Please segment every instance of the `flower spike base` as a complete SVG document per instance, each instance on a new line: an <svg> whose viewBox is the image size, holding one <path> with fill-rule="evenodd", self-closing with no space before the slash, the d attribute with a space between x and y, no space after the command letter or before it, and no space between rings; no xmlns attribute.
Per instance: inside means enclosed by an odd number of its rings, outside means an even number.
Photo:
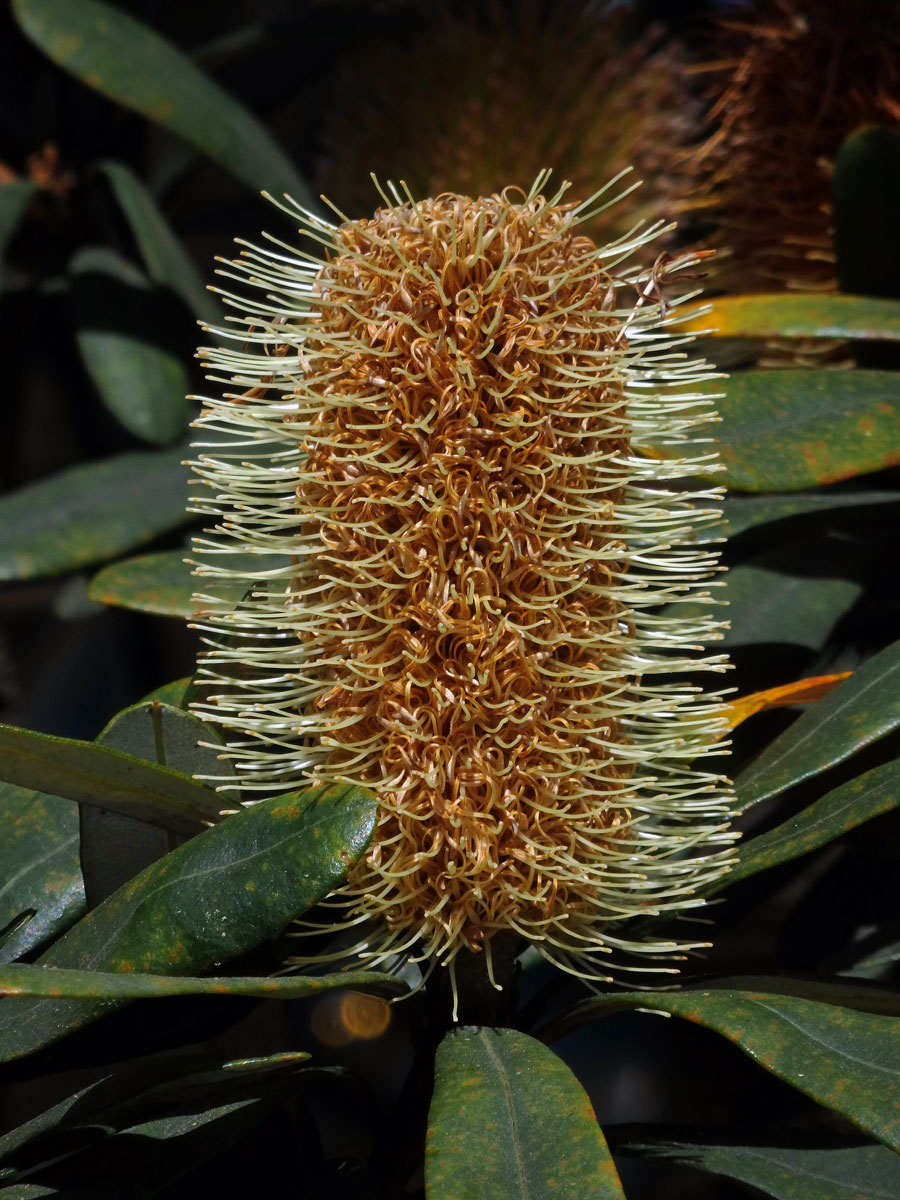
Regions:
<svg viewBox="0 0 900 1200"><path fill-rule="evenodd" d="M205 636L203 717L222 726L246 801L320 779L351 781L374 789L382 811L374 842L335 900L335 928L354 927L353 950L372 964L403 958L450 965L461 950L488 952L497 934L520 935L556 964L589 980L606 980L616 951L628 970L653 970L698 943L642 942L630 927L633 919L699 905L702 889L728 869L732 801L726 779L697 767L728 725L723 702L684 677L728 665L701 649L720 629L712 617L679 616L679 602L706 598L716 559L699 532L715 515L716 489L683 491L672 481L716 468L715 453L692 435L712 414L696 384L712 375L685 354L667 281L697 259L632 266L627 261L662 229L641 228L601 249L579 232L606 195L576 205L543 193L545 172L526 195L512 189L480 200L449 194L418 201L393 189L372 219L332 224L284 202L308 239L308 250L250 245L222 273L259 289L252 300L222 292L240 315L218 333L224 346L202 353L231 391L204 402L195 470L207 487L196 507L215 523L196 544ZM231 552L284 557L246 574L247 596L236 612L215 603L215 580L240 576Z"/></svg>

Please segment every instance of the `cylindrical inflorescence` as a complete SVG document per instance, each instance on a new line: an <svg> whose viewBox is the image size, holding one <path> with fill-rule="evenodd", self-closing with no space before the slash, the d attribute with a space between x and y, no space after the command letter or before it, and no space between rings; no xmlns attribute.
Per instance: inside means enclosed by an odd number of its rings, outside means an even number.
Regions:
<svg viewBox="0 0 900 1200"><path fill-rule="evenodd" d="M720 627L703 609L716 555L701 533L715 516L716 488L673 486L673 481L716 468L715 454L692 435L709 418L708 369L685 355L664 281L696 260L628 267L626 259L660 230L640 229L601 249L578 230L604 196L576 205L543 196L544 172L527 195L513 189L479 200L448 194L418 202L395 191L373 218L334 225L297 210L318 256L281 246L249 247L225 272L263 289L257 301L225 294L244 313L207 357L236 391L204 402L196 473L210 488L196 506L217 522L195 546L212 594L198 597L209 648L200 669L207 686L200 713L222 726L245 799L321 780L349 781L374 790L382 812L372 845L339 894L346 925L359 925L358 951L374 963L398 955L450 963L460 950L486 950L497 933L517 933L562 967L589 978L608 978L601 966L610 952L672 954L687 944L637 939L628 920L702 903L702 888L728 869L731 799L727 779L696 766L726 729L720 694L704 694L685 674L727 665L701 649ZM214 599L215 579L246 577L248 594L236 610Z"/></svg>

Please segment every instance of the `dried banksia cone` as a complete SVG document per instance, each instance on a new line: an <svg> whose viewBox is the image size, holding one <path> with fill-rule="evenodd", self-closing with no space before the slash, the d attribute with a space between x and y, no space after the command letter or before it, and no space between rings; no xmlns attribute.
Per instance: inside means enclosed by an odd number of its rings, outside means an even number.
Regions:
<svg viewBox="0 0 900 1200"><path fill-rule="evenodd" d="M372 210L368 174L405 179L416 196L452 191L471 196L488 195L512 184L526 189L548 160L573 184L573 194L586 195L627 167L646 183L628 208L608 207L593 215L583 230L599 242L624 234L639 217L652 221L671 212L669 197L684 192L683 165L677 152L696 137L699 107L684 77L680 47L656 26L635 34L626 12L600 14L598 6L579 0L466 0L459 4L437 5L421 1L410 5L402 28L374 34L346 51L322 125L322 152L316 175L317 186L351 217L365 216Z"/></svg>
<svg viewBox="0 0 900 1200"><path fill-rule="evenodd" d="M323 257L271 244L245 249L228 273L261 290L255 301L224 294L243 315L220 334L237 345L204 352L235 390L204 404L196 472L210 487L198 507L217 522L198 546L202 576L235 579L228 552L285 556L267 571L244 571L249 594L235 612L203 596L209 647L201 671L209 687L202 714L223 726L246 799L323 779L367 785L378 795L382 812L371 847L334 901L345 909L333 927L359 927L355 949L373 964L399 956L452 964L460 951L488 951L497 934L520 935L561 966L589 979L607 978L606 959L614 951L672 955L687 947L671 941L640 941L629 920L702 904L702 888L728 870L728 781L696 766L726 727L719 694L704 695L687 676L726 665L701 651L718 626L709 616L679 616L679 602L698 599L716 564L698 532L715 516L716 489L680 491L666 483L716 466L714 451L690 444L711 403L691 387L710 373L683 353L661 290L692 259L629 267L625 260L660 230L646 228L601 249L579 232L603 197L577 205L542 196L544 172L527 195L512 188L480 200L449 194L417 202L396 192L371 219L331 224L288 204Z"/></svg>
<svg viewBox="0 0 900 1200"><path fill-rule="evenodd" d="M710 53L714 63L707 69L713 130L688 161L693 180L683 207L697 214L711 243L732 253L721 259L715 275L716 284L729 291L770 291L774 289L835 290L837 286L831 210L831 177L833 164L843 139L863 124L900 124L900 32L897 4L881 0L864 0L850 5L841 0L758 0L751 19L722 21Z"/></svg>

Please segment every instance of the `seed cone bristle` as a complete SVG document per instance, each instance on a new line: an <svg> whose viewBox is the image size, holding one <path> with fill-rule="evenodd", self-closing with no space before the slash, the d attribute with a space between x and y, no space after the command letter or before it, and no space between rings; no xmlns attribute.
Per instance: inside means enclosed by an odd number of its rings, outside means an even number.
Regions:
<svg viewBox="0 0 900 1200"><path fill-rule="evenodd" d="M542 196L543 172L527 195L512 189L478 200L448 193L419 202L395 192L373 218L332 225L288 205L324 256L249 246L227 272L264 290L258 301L225 296L248 315L220 334L244 345L204 352L240 393L207 400L197 426L225 442L201 443L195 470L210 487L197 507L218 522L197 545L202 576L229 578L228 551L283 555L283 565L245 574L251 592L236 612L204 596L209 648L200 671L209 688L200 712L223 726L246 797L328 779L373 788L382 809L375 838L335 900L347 909L337 926L360 926L356 950L374 963L398 955L451 963L460 950L480 951L500 932L520 934L562 967L590 978L606 978L606 957L615 950L670 954L701 943L642 942L629 932L628 919L701 904L703 887L728 869L730 797L727 780L695 766L725 729L723 703L682 677L699 669L723 670L725 659L701 653L720 625L707 615L678 617L678 603L703 598L716 560L700 531L714 516L718 489L670 490L665 482L716 467L715 452L692 444L694 427L709 420L710 399L695 389L711 372L685 355L660 291L691 259L629 268L626 258L660 231L643 228L600 250L578 230L605 196L577 205Z"/></svg>
<svg viewBox="0 0 900 1200"><path fill-rule="evenodd" d="M900 122L900 39L896 4L885 0L813 0L758 0L749 19L722 19L710 50L707 97L711 104L711 133L687 159L692 182L681 208L696 215L714 245L732 252L716 268L715 283L727 291L769 291L780 288L831 291L837 288L831 205L832 167L843 140L861 126L882 121L894 126Z"/></svg>

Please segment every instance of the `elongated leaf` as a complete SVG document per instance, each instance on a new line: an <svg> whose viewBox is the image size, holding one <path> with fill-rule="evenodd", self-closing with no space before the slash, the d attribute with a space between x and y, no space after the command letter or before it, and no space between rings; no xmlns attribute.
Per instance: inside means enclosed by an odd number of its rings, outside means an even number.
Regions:
<svg viewBox="0 0 900 1200"><path fill-rule="evenodd" d="M738 861L729 874L714 885L713 892L718 892L731 885L753 875L804 855L832 842L857 826L897 807L900 803L900 760L895 760L867 772L833 790L776 828L753 838L738 847Z"/></svg>
<svg viewBox="0 0 900 1200"><path fill-rule="evenodd" d="M188 1049L129 1062L125 1068L101 1078L0 1137L0 1162L32 1167L38 1158L44 1162L79 1150L78 1135L83 1133L87 1147L96 1146L97 1133L124 1130L144 1117L158 1113L161 1105L206 1098L217 1090L217 1100L232 1099L259 1080L267 1081L274 1075L292 1073L311 1056L301 1051L282 1052L253 1059L222 1063L220 1059Z"/></svg>
<svg viewBox="0 0 900 1200"><path fill-rule="evenodd" d="M145 441L165 446L186 433L189 378L184 363L178 353L164 344L164 333L171 316L138 270L107 248L97 247L80 250L70 263L72 301L76 324L76 341L86 368L105 406L126 430Z"/></svg>
<svg viewBox="0 0 900 1200"><path fill-rule="evenodd" d="M203 280L148 191L130 168L121 162L105 161L101 166L126 217L152 280L158 285L169 288L181 297L189 309L199 318L212 322L220 316L219 307L207 290Z"/></svg>
<svg viewBox="0 0 900 1200"><path fill-rule="evenodd" d="M35 914L28 923L0 945L0 962L8 962L39 946L64 930L82 915L85 908L85 892L79 858L79 826L77 806L70 800L0 783L0 928L26 910L33 907Z"/></svg>
<svg viewBox="0 0 900 1200"><path fill-rule="evenodd" d="M202 615L208 608L202 600L195 599L195 594L207 594L212 588L217 601L236 606L249 587L246 578L233 581L194 578L183 551L167 551L137 557L113 564L101 570L90 582L89 597L103 603L157 614L187 618ZM229 566L236 572L257 570L261 573L283 565L286 559L271 555L236 554L230 557Z"/></svg>
<svg viewBox="0 0 900 1200"><path fill-rule="evenodd" d="M0 778L23 787L35 787L49 794L59 794L79 802L126 813L183 833L194 833L208 821L218 819L222 804L214 792L184 775L94 743L48 736L11 726L0 725Z"/></svg>
<svg viewBox="0 0 900 1200"><path fill-rule="evenodd" d="M556 1034L598 1017L636 1008L666 1012L715 1031L730 1040L765 1069L895 1150L900 1149L900 1017L862 1011L793 995L723 989L689 990L678 993L626 993L597 997L578 1006L552 1031Z"/></svg>
<svg viewBox="0 0 900 1200"><path fill-rule="evenodd" d="M99 744L189 776L212 776L221 781L234 774L230 760L219 760L224 742L218 730L207 725L198 718L171 706L155 701L134 706L117 714L97 738ZM88 906L92 908L170 849L170 834L133 816L89 806L81 812L82 862ZM220 809L237 802L234 793L219 790L216 801Z"/></svg>
<svg viewBox="0 0 900 1200"><path fill-rule="evenodd" d="M814 650L820 648L837 622L856 602L863 589L855 580L839 577L840 564L823 551L819 560L832 575L803 574L797 547L791 546L758 557L729 571L726 592L730 629L725 632L723 643L728 646L778 642L802 646Z"/></svg>
<svg viewBox="0 0 900 1200"><path fill-rule="evenodd" d="M723 1135L718 1141L694 1135L687 1129L676 1141L633 1136L615 1143L615 1152L649 1159L662 1159L747 1183L778 1200L894 1200L900 1193L900 1157L884 1146L860 1139L850 1144L845 1138L812 1139L799 1132L789 1140L783 1128L772 1129L767 1143L758 1132L751 1140L743 1130Z"/></svg>
<svg viewBox="0 0 900 1200"><path fill-rule="evenodd" d="M35 184L27 180L14 180L0 184L0 284L2 284L2 259L7 244L15 232L24 214L28 204L37 189Z"/></svg>
<svg viewBox="0 0 900 1200"><path fill-rule="evenodd" d="M80 0L76 6L60 0L14 0L13 13L27 36L54 61L103 94L180 135L256 191L266 188L277 194L288 192L303 204L311 200L300 176L264 127L246 109L161 36L121 10L96 0Z"/></svg>
<svg viewBox="0 0 900 1200"><path fill-rule="evenodd" d="M292 920L332 890L363 851L374 830L376 800L362 789L336 786L315 788L262 802L205 831L155 863L76 924L38 960L40 967L95 971L189 976L208 970L243 953L280 932ZM109 1011L120 1001L31 999L15 997L0 1003L0 1061L18 1058L55 1041Z"/></svg>
<svg viewBox="0 0 900 1200"><path fill-rule="evenodd" d="M825 490L816 493L791 495L729 497L716 503L723 513L721 521L704 529L703 537L736 536L749 530L778 521L801 517L824 522L846 509L866 508L870 510L866 517L888 521L896 520L896 505L900 504L900 491L869 491L851 492L832 490Z"/></svg>
<svg viewBox="0 0 900 1200"><path fill-rule="evenodd" d="M900 342L900 302L861 296L836 294L783 292L717 297L713 301L679 309L679 315L689 316L687 324L677 323L677 331L710 333L714 336L745 338L864 339Z"/></svg>
<svg viewBox="0 0 900 1200"><path fill-rule="evenodd" d="M715 431L730 488L739 491L795 491L872 472L900 463L900 397L894 372L869 370L836 371L781 369L770 371L756 370L737 373L728 380L725 397L716 403L723 424Z"/></svg>
<svg viewBox="0 0 900 1200"><path fill-rule="evenodd" d="M403 995L407 987L396 978L379 972L340 972L314 976L242 977L185 977L141 973L79 970L29 964L11 963L0 966L0 995L8 997L28 997L127 1001L189 995L236 996L283 1000L303 999L331 990L343 988L389 996Z"/></svg>
<svg viewBox="0 0 900 1200"><path fill-rule="evenodd" d="M431 1200L484 1197L493 1200L623 1200L621 1183L586 1094L565 1064L537 1041L513 1030L464 1028L448 1033L437 1050L435 1090L429 1114L426 1154L426 1196Z"/></svg>
<svg viewBox="0 0 900 1200"><path fill-rule="evenodd" d="M811 709L804 713L782 734L772 742L736 781L739 804L745 809L829 768L900 726L900 642L896 642L861 666L852 676Z"/></svg>
<svg viewBox="0 0 900 1200"><path fill-rule="evenodd" d="M187 470L183 465L184 449L150 453L130 453L99 462L79 465L0 498L0 580L26 579L53 575L113 557L136 547L169 530L186 523Z"/></svg>

